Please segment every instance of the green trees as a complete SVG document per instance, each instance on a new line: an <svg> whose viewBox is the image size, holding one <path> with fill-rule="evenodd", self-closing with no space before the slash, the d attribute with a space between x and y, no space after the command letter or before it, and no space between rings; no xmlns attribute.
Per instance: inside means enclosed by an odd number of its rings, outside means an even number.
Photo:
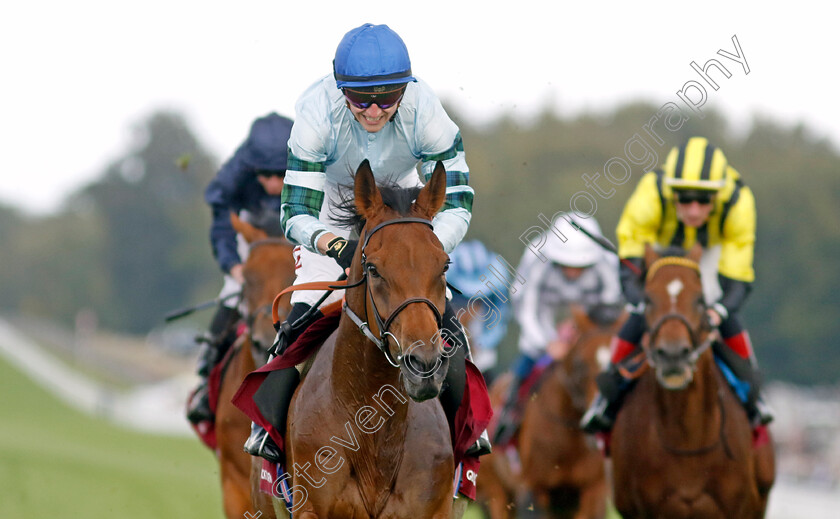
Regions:
<svg viewBox="0 0 840 519"><path fill-rule="evenodd" d="M756 194L758 221L755 268L758 277L741 316L750 330L765 377L803 383L836 383L840 362L834 346L840 334L840 271L836 266L840 253L840 156L828 142L815 136L802 126L787 127L758 116L743 135L734 135L722 114L708 110L705 119L689 118L677 132L659 131L664 144L654 148L662 163L670 148L692 135L704 135L724 149L729 160ZM599 115L587 114L568 121L546 113L531 122L516 122L506 115L486 127L472 127L463 117L459 119L476 194L469 237L481 239L516 265L525 246L517 239L528 227L538 224L538 215L570 210L570 199L575 192L586 188L583 175L599 172L610 158L623 155L625 143L636 133L645 136L643 128L658 107L636 102ZM595 214L608 238L615 243L615 230L621 209L644 171L634 166L630 179L616 188L612 197L596 197L598 205ZM515 348L515 326L504 342L503 348Z"/></svg>
<svg viewBox="0 0 840 519"><path fill-rule="evenodd" d="M100 178L73 195L59 213L43 218L30 218L9 207L0 207L0 312L24 312L72 322L79 308L94 309L103 327L142 333L160 324L167 311L214 297L221 280L208 245L209 210L203 202L203 190L218 168L215 159L202 147L180 114L165 112L153 114L136 126L137 142L121 157L106 167ZM744 133L735 136L722 114L707 110L704 119L690 118L676 132L658 131L664 143L651 146L663 162L669 149L691 135L702 134L721 147L756 195L759 215L756 260L757 282L743 312L767 377L802 383L836 382L840 361L833 348L840 331L840 270L836 266L840 251L840 156L828 142L814 136L804 126L786 126L758 117ZM563 119L548 111L526 123L505 114L486 126L476 126L450 109L462 130L476 195L474 214L468 237L481 239L515 266L525 248L518 238L528 227L538 224L538 215L568 210L572 195L587 188L585 176L602 171L609 158L623 155L627 141L637 134L645 137L644 127L658 107L637 102L599 113ZM614 232L622 206L644 171L635 165L628 180L607 197L597 196L596 216L608 238L615 242ZM515 326L502 346L511 350L515 344Z"/></svg>
<svg viewBox="0 0 840 519"><path fill-rule="evenodd" d="M27 219L10 209L0 210L0 237L6 245L2 252L0 308L6 311L23 311L72 323L77 311L82 308L94 309L103 327L142 334L161 322L166 311L212 295L214 281L219 283L215 265L210 255L208 241L209 212L203 202L202 191L216 170L215 160L201 147L180 114L161 112L152 115L135 128L135 143L125 155L108 165L100 178L73 195L61 212L47 218Z"/></svg>

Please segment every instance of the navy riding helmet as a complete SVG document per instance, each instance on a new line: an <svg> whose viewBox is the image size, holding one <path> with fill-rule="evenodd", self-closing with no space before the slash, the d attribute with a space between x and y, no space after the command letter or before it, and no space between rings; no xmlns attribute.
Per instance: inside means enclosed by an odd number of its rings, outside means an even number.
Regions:
<svg viewBox="0 0 840 519"><path fill-rule="evenodd" d="M251 126L250 132L245 144L242 158L249 167L256 170L268 170L275 171L287 169L287 144L293 124L292 120L272 112L266 116L256 119Z"/></svg>

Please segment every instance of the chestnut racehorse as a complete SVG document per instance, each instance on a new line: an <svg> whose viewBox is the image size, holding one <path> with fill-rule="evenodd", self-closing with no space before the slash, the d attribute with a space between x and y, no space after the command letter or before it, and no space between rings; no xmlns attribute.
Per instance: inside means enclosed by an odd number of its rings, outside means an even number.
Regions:
<svg viewBox="0 0 840 519"><path fill-rule="evenodd" d="M319 350L309 371L294 393L287 420L286 445L295 519L406 518L450 518L453 513L454 460L448 424L438 398L448 365L439 331L445 303L447 255L433 232L431 220L445 202L446 172L440 162L423 189L378 188L367 160L362 163L354 178L355 214L364 221L345 292L345 304L338 329ZM278 515L285 510L280 500L274 499Z"/></svg>
<svg viewBox="0 0 840 519"><path fill-rule="evenodd" d="M648 517L669 518L760 518L764 516L768 495L775 477L774 458L771 441L754 448L751 427L743 408L717 368L710 345L714 337L708 325L698 263L703 249L696 245L686 256L660 256L649 247L646 251L646 317L649 335L645 350L650 368L641 376L618 413L612 434L614 500L617 509L625 519Z"/></svg>
<svg viewBox="0 0 840 519"><path fill-rule="evenodd" d="M607 486L602 456L594 444L579 428L579 421L596 390L595 377L609 357L609 341L623 320L600 326L589 319L585 310L580 305L572 305L570 309L578 335L569 351L562 359L553 361L542 375L537 389L526 405L518 438L520 473L514 473L502 451L498 449L486 458L479 486L491 519L514 518L516 508L531 506L524 498L533 499L534 508L545 517L602 518L606 515ZM500 386L508 385L506 377L501 377L491 390L491 398L499 398L508 391Z"/></svg>
<svg viewBox="0 0 840 519"><path fill-rule="evenodd" d="M524 412L522 425L518 439L523 478L543 516L549 518L602 519L606 514L606 501L608 489L604 471L603 457L590 437L584 434L578 424L596 390L595 378L609 354L610 339L620 325L622 320L601 327L591 321L582 307L574 305L571 309L578 337L569 352L561 359L548 367L533 398L529 400Z"/></svg>
<svg viewBox="0 0 840 519"><path fill-rule="evenodd" d="M234 227L250 245L249 255L243 266L245 281L243 288L243 297L248 309L246 319L248 332L241 335L233 346L232 358L224 372L220 385L215 425L225 515L230 519L241 519L246 512L253 514L256 510L251 503L251 456L242 449L250 431L251 420L232 404L231 400L245 376L265 362L266 349L271 345L275 334L271 314L271 306L276 294L294 281L294 261L292 255L292 246L286 239L269 237L265 232L250 225L232 214L231 220ZM289 308L289 296L285 296L280 305L285 313Z"/></svg>

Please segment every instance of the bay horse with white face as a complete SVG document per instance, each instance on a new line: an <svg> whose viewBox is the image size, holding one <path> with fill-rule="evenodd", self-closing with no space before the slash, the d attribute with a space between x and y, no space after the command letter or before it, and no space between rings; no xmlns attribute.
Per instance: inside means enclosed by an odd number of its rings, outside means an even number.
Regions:
<svg viewBox="0 0 840 519"><path fill-rule="evenodd" d="M287 468L291 478L294 517L303 519L380 518L449 518L453 512L454 458L447 421L438 399L448 362L439 333L445 302L447 255L432 230L431 221L445 200L446 174L440 162L422 190L378 189L369 165L365 160L356 173L354 185L355 212L365 221L348 279L344 309L338 329L321 348L291 401L286 432Z"/></svg>
<svg viewBox="0 0 840 519"><path fill-rule="evenodd" d="M646 252L646 318L650 335L645 350L650 368L639 380L619 412L612 433L614 504L624 518L760 518L764 516L768 495L774 479L773 443L753 448L751 427L743 408L717 368L710 345L714 337L708 325L698 263L702 250L696 245L687 256L660 256L649 247Z"/></svg>

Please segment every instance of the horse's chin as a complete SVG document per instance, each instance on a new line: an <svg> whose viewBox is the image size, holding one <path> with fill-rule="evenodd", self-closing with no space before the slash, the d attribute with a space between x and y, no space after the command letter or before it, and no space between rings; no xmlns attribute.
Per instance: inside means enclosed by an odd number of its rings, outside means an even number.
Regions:
<svg viewBox="0 0 840 519"><path fill-rule="evenodd" d="M679 391L685 389L693 380L693 371L689 365L664 368L657 368L656 373L657 380L662 387L671 391Z"/></svg>
<svg viewBox="0 0 840 519"><path fill-rule="evenodd" d="M434 366L424 366L422 370L410 362L410 356L404 356L400 366L401 378L403 386L409 397L418 402L421 402L436 397L440 394L448 369L448 359L442 357L436 362Z"/></svg>
<svg viewBox="0 0 840 519"><path fill-rule="evenodd" d="M412 382L404 377L403 380L403 386L406 392L411 399L417 402L422 402L437 397L440 393L443 384L436 384L430 379L424 379L418 382Z"/></svg>

